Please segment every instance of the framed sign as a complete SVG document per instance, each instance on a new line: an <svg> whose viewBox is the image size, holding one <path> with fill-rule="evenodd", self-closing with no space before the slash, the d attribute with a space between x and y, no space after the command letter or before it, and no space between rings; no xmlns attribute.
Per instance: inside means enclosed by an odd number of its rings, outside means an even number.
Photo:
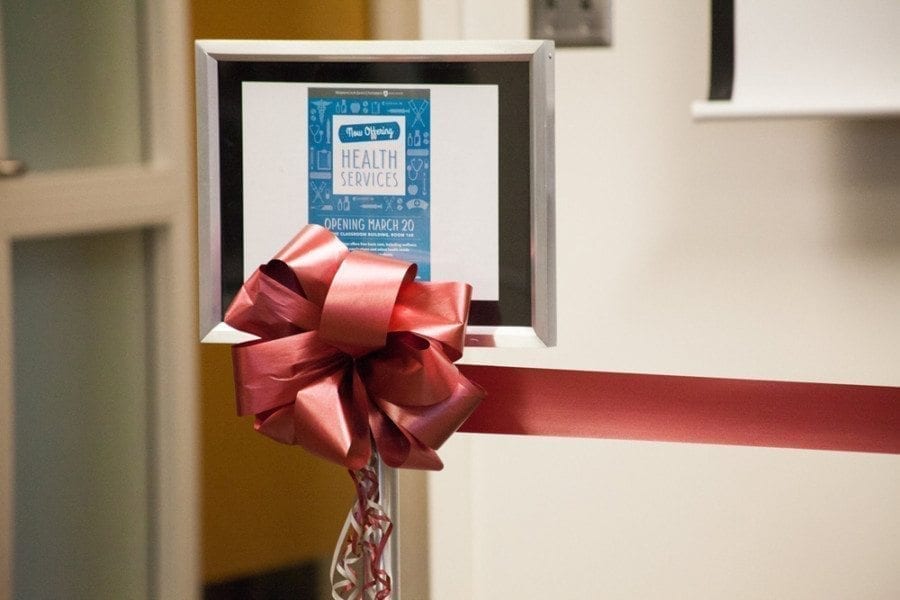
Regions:
<svg viewBox="0 0 900 600"><path fill-rule="evenodd" d="M466 344L476 346L538 346L555 344L554 190L552 42L323 42L197 41L196 46L200 209L200 324L203 341L232 343L249 337L222 324L222 315L248 274L271 258L306 222L330 228L350 249L368 250L417 263L420 279L467 281L474 287Z"/></svg>

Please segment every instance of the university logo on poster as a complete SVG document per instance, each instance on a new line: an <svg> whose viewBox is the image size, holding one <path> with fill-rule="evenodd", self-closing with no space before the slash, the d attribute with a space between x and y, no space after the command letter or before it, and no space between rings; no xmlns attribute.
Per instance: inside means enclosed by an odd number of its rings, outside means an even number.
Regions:
<svg viewBox="0 0 900 600"><path fill-rule="evenodd" d="M349 88L311 88L308 95L309 125L309 222L322 225L335 233L349 248L364 250L417 263L419 279L430 280L430 151L431 143L430 94L428 89Z"/></svg>

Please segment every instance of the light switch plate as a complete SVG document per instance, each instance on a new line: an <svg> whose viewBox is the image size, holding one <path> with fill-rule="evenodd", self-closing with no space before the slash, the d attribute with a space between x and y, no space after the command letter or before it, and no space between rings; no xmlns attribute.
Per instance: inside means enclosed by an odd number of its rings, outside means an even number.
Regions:
<svg viewBox="0 0 900 600"><path fill-rule="evenodd" d="M538 39L551 39L555 41L556 46L611 46L611 0L531 0L531 37Z"/></svg>

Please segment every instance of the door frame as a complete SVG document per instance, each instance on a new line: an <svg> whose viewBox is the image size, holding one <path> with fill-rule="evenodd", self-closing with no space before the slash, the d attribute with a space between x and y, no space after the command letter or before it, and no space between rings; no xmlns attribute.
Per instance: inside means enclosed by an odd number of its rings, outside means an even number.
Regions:
<svg viewBox="0 0 900 600"><path fill-rule="evenodd" d="M0 600L13 598L15 445L12 252L14 241L37 237L92 233L122 229L142 229L150 232L150 261L147 265L153 296L149 301L153 326L149 340L152 350L148 370L154 384L151 395L153 500L152 589L157 598L197 598L200 591L198 517L197 355L195 274L193 151L189 60L188 7L183 0L165 0L144 4L143 20L146 158L142 164L36 173L0 180L0 358L0 437ZM0 149L5 146L5 121L0 131L4 136Z"/></svg>

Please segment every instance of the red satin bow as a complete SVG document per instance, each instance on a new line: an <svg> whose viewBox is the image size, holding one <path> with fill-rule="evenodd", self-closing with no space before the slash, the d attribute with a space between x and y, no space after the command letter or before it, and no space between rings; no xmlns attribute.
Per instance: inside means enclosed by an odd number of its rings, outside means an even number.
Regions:
<svg viewBox="0 0 900 600"><path fill-rule="evenodd" d="M372 439L385 463L394 467L439 469L443 466L435 451L464 422L485 394L481 388L463 376L452 362L461 357L471 292L469 285L455 282L426 283L414 281L416 265L364 252L350 252L329 230L309 224L268 263L262 266L246 281L226 313L224 321L235 328L260 336L260 340L233 346L236 394L239 415L255 414L255 429L278 441L301 446L322 457L352 469L360 469L370 460Z"/></svg>

